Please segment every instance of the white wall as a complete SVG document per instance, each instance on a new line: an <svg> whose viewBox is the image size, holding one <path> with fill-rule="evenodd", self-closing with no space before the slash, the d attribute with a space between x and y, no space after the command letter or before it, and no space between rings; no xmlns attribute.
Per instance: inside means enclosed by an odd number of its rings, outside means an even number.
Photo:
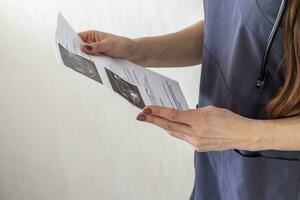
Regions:
<svg viewBox="0 0 300 200"><path fill-rule="evenodd" d="M12 0L0 0L0 170L0 200L115 200L119 199L138 200L177 200L188 199L194 182L193 159L193 149L188 144L174 139L158 128L135 121L138 110L128 105L126 101L100 85L58 64L54 52L54 35L58 10L60 10L77 30L96 29L132 37L156 35L178 30L193 23L202 18L202 0L196 0L84 0L32 0L28 1ZM194 107L197 101L200 71L200 66L181 69L164 69L158 71L180 81L190 106Z"/></svg>

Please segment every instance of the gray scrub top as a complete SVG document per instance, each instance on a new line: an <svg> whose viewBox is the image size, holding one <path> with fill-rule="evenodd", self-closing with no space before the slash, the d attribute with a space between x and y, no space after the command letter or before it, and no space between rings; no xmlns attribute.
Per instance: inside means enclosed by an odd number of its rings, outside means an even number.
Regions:
<svg viewBox="0 0 300 200"><path fill-rule="evenodd" d="M284 82L284 67L282 63L283 53L283 34L282 29L279 30L274 41L267 64L269 75L261 97L255 85L259 74L261 61L267 44L267 40L272 28L282 0L204 0L205 18L205 33L199 101L197 107L212 105L228 109L245 117L257 119L267 119L265 108L266 103ZM197 200L300 200L300 152L274 151L265 151L253 152L237 150L228 150L221 152L195 152L195 183L191 198Z"/></svg>

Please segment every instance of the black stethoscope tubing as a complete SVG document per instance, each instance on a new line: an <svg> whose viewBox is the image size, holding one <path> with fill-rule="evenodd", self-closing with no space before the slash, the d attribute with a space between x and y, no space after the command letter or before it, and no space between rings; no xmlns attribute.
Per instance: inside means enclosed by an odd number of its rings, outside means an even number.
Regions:
<svg viewBox="0 0 300 200"><path fill-rule="evenodd" d="M256 85L259 91L259 95L261 95L263 87L265 86L265 83L268 75L267 68L267 62L270 52L270 50L280 26L282 20L286 9L288 0L282 0L278 13L270 34L267 41L267 45L265 50L264 53L263 59L261 65L260 74L257 80Z"/></svg>

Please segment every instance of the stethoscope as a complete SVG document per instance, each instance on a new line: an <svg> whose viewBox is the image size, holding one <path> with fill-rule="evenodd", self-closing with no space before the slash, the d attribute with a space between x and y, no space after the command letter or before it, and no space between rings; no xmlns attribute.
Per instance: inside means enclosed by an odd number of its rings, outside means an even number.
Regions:
<svg viewBox="0 0 300 200"><path fill-rule="evenodd" d="M257 80L256 85L259 91L259 94L260 96L265 85L267 77L268 77L268 73L266 70L267 66L267 62L270 52L270 50L274 41L276 35L279 29L282 19L284 15L288 0L282 0L276 19L270 34L267 41L267 45L265 50L264 53L263 59L261 65L260 74Z"/></svg>

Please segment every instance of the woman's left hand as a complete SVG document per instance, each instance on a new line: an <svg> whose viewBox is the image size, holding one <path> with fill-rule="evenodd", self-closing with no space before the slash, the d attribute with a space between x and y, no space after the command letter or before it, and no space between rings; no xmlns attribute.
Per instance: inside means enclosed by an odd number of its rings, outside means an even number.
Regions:
<svg viewBox="0 0 300 200"><path fill-rule="evenodd" d="M137 120L151 123L164 129L171 135L177 138L185 141L192 145L196 151L221 151L231 149L256 150L256 144L260 141L260 137L252 131L255 121L251 119L243 117L228 110L212 106L208 106L202 108L183 111L157 106L146 106L141 113L137 116Z"/></svg>

